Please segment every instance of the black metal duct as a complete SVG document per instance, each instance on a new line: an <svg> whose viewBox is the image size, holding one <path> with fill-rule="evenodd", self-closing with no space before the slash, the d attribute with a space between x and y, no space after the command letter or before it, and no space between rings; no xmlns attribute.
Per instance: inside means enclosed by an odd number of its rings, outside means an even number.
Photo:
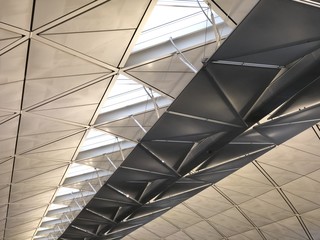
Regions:
<svg viewBox="0 0 320 240"><path fill-rule="evenodd" d="M60 239L119 239L162 214L173 207L232 173L278 145L320 121L320 49L320 29L318 25L320 21L320 9L290 0L261 0L244 20L211 58L141 141L114 174L63 233ZM259 124L260 120L277 109L265 122Z"/></svg>

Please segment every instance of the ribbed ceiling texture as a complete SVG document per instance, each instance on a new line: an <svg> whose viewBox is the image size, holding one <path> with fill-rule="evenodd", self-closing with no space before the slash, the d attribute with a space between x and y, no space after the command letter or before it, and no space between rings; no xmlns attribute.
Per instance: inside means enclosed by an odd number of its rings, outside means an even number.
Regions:
<svg viewBox="0 0 320 240"><path fill-rule="evenodd" d="M0 240L103 240L114 239L137 240L261 240L289 239L313 240L320 239L320 75L320 1L302 0L94 0L0 0Z"/></svg>

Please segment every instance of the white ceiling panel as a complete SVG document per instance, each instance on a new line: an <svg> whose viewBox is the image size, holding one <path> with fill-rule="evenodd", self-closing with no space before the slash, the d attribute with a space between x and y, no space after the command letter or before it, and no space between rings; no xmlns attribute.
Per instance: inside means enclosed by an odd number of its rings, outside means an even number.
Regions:
<svg viewBox="0 0 320 240"><path fill-rule="evenodd" d="M89 56L109 64L113 66L118 66L134 33L134 29L130 29L128 30L120 30L92 32L78 33L50 34L46 35L46 34L40 36L44 36L43 37L72 49L79 51ZM123 51L119 51L120 48Z"/></svg>
<svg viewBox="0 0 320 240"><path fill-rule="evenodd" d="M31 17L33 2L32 0L14 0L10 1L2 0L0 2L1 7L0 14L0 21L6 23L10 25L16 26L23 29L28 30L30 29L30 25Z"/></svg>
<svg viewBox="0 0 320 240"><path fill-rule="evenodd" d="M156 233L158 237L163 238L164 238L179 231L179 229L175 226L164 219L160 217L156 219L156 220L149 223L144 226L144 228L149 230L150 232L155 231L156 228L158 230L154 233Z"/></svg>
<svg viewBox="0 0 320 240"><path fill-rule="evenodd" d="M229 202L224 198L216 191L212 188L207 188L207 189L197 195L197 197L190 198L190 199L186 201L186 205L190 207L196 211L199 215L205 218L209 218L217 214L224 212L224 211L233 207L231 203Z"/></svg>
<svg viewBox="0 0 320 240"><path fill-rule="evenodd" d="M59 0L55 1L45 0L36 0L34 17L33 24L33 29L36 29L61 17L82 7L91 2L93 2L93 0Z"/></svg>
<svg viewBox="0 0 320 240"><path fill-rule="evenodd" d="M26 41L11 50L7 52L6 52L0 56L0 84L13 82L17 81L20 81L24 79L26 60L26 55L28 46L28 42Z"/></svg>
<svg viewBox="0 0 320 240"><path fill-rule="evenodd" d="M84 75L79 75L63 77L27 80L25 84L25 91L23 104L23 108L25 109L53 98L57 98L59 96L64 95L72 90L80 87L85 84L95 80L103 76L105 74L86 74Z"/></svg>
<svg viewBox="0 0 320 240"><path fill-rule="evenodd" d="M296 217L292 217L287 219L261 227L262 231L267 233L268 234L272 237L278 239L287 239L285 240L293 239L297 240L299 239L303 240L307 239L307 237Z"/></svg>
<svg viewBox="0 0 320 240"><path fill-rule="evenodd" d="M0 93L0 108L5 108L15 110L19 109L21 104L21 100L23 87L23 81L18 81L18 82L3 84L1 84Z"/></svg>
<svg viewBox="0 0 320 240"><path fill-rule="evenodd" d="M180 231L174 234L167 237L166 240L190 240L190 237L182 231L180 229Z"/></svg>
<svg viewBox="0 0 320 240"><path fill-rule="evenodd" d="M204 221L201 222L196 224L189 227L185 229L185 232L193 239L201 239L206 240L217 239L221 238L221 236L208 222Z"/></svg>
<svg viewBox="0 0 320 240"><path fill-rule="evenodd" d="M5 205L8 201L9 193L10 188L7 186L3 186L1 183L0 187L1 188L0 191L0 203L1 205ZM2 178L0 174L1 182L2 183L5 183Z"/></svg>
<svg viewBox="0 0 320 240"><path fill-rule="evenodd" d="M303 197L305 199L315 203L319 203L320 201L320 183L309 178L306 177L302 177L298 179L287 184L282 187L285 191L295 195Z"/></svg>
<svg viewBox="0 0 320 240"><path fill-rule="evenodd" d="M319 139L315 133L313 129L308 129L297 136L300 136L295 138L294 138L284 143L285 146L291 147L290 152L292 148L294 149L298 149L304 152L310 153L316 155L316 156L320 156L319 149Z"/></svg>
<svg viewBox="0 0 320 240"><path fill-rule="evenodd" d="M127 0L123 0L119 1L117 0L115 1L105 1L105 3L82 14L45 32L46 33L56 33L77 32L81 32L92 31L92 29L99 31L108 30L127 29L136 28L149 2L150 1L144 0L138 0L134 2ZM101 21L101 19L105 19L108 15L108 19L112 19L112 21ZM132 11L133 8L136 11ZM121 15L121 18L117 17Z"/></svg>
<svg viewBox="0 0 320 240"><path fill-rule="evenodd" d="M208 219L210 223L211 223L215 226L225 235L229 237L230 236L234 235L250 230L254 228L246 219L236 208L232 208L220 214L218 214Z"/></svg>
<svg viewBox="0 0 320 240"><path fill-rule="evenodd" d="M110 73L111 71L82 59L75 56L42 43L35 41L31 41L30 51L28 63L28 72L27 77L28 79L57 77L75 75L89 74L100 73Z"/></svg>
<svg viewBox="0 0 320 240"><path fill-rule="evenodd" d="M315 155L315 154L304 151L298 149L290 148L286 146L278 146L275 150L270 153L263 156L259 159L259 161L285 170L290 171L297 174L304 175L314 171L315 170L320 168L320 160L319 156ZM308 162L307 166L305 163L306 159ZM314 142L313 140L309 142Z"/></svg>
<svg viewBox="0 0 320 240"><path fill-rule="evenodd" d="M164 219L170 223L181 229L188 227L192 225L201 221L203 219L197 215L186 207L182 205L177 205L179 206L175 207L173 211L170 211L163 215L163 219Z"/></svg>
<svg viewBox="0 0 320 240"><path fill-rule="evenodd" d="M154 233L150 231L143 227L143 228L140 229L142 230L132 235L133 238L135 239L139 239L144 240L151 239L160 240L161 238Z"/></svg>

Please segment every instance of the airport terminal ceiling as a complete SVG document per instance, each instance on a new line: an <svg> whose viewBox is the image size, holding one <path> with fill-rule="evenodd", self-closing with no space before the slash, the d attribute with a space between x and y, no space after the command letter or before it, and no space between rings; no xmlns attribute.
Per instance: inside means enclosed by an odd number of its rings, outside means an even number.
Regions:
<svg viewBox="0 0 320 240"><path fill-rule="evenodd" d="M292 239L313 240L320 239L320 54L320 1L315 0L56 0L0 0L0 240L101 240L114 239L137 240L191 240L218 239L257 240Z"/></svg>

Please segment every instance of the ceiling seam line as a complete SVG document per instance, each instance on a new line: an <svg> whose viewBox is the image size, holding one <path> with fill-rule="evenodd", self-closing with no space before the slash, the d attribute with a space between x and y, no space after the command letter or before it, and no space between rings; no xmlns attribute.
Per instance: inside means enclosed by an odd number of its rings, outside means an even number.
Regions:
<svg viewBox="0 0 320 240"><path fill-rule="evenodd" d="M141 17L139 22L135 28L134 32L132 35L130 40L125 49L125 50L122 55L117 66L117 68L121 69L125 64L127 61L131 51L129 52L134 46L135 45L135 41L134 40L138 38L140 34L137 34L143 31L142 30L142 26L144 22L145 22L147 17L146 16L151 12L154 7L156 2L158 2L155 0L150 0L146 8L145 6L145 10Z"/></svg>
<svg viewBox="0 0 320 240"><path fill-rule="evenodd" d="M241 208L238 204L237 204L226 194L220 189L217 186L213 185L212 186L213 190L214 189L228 201L232 204L239 213L251 224L258 233L263 240L268 240L262 231L252 220Z"/></svg>
<svg viewBox="0 0 320 240"><path fill-rule="evenodd" d="M241 116L240 114L236 109L235 105L223 89L221 85L216 79L212 72L208 71L207 67L204 67L204 73L212 80L213 84L211 83L212 84L214 89L216 89L222 101L228 106L228 110L232 112L232 114L244 125L242 126L248 128L248 124L245 121Z"/></svg>
<svg viewBox="0 0 320 240"><path fill-rule="evenodd" d="M16 159L16 157L13 158L11 177L10 182L11 183L9 187L8 202L6 216L6 221L5 219L3 238L5 239L7 230L6 232L8 222L8 218L10 206L11 196L12 186L14 174ZM22 89L21 94L20 111L21 111L23 104L24 95L26 80L27 73L28 69L28 65L30 49L30 41L28 38L28 43L25 62L24 71L24 77ZM19 120L17 128L15 146L14 151L14 155L16 155L18 146L18 142L21 124L22 116L20 112L19 116ZM32 11L32 17L34 13L34 7ZM33 5L35 1L36 0L33 0Z"/></svg>
<svg viewBox="0 0 320 240"><path fill-rule="evenodd" d="M45 24L47 25L42 26L32 32L36 33L34 34L41 34L46 31L48 31L53 28L58 26L79 16L80 15L90 11L93 9L98 7L106 3L112 1L110 0L96 0L92 2L79 8L78 9L71 12L52 21L52 22Z"/></svg>
<svg viewBox="0 0 320 240"><path fill-rule="evenodd" d="M254 161L253 164L263 175L271 184L275 187L279 194L283 199L292 211L295 216L303 229L309 240L314 240L314 239L306 225L300 214L287 196L282 189L278 184L268 173L257 161Z"/></svg>
<svg viewBox="0 0 320 240"><path fill-rule="evenodd" d="M79 58L83 60L111 71L117 72L118 69L110 64L96 58L90 56L86 54L69 47L65 46L61 44L48 39L38 35L34 35L33 34L32 39L36 41L63 52L74 56Z"/></svg>
<svg viewBox="0 0 320 240"><path fill-rule="evenodd" d="M232 21L233 25L234 23L236 27L238 25L236 21L228 14L227 14L221 6L217 3L216 2L215 0L211 0L214 5L218 8L219 8L220 11L231 21Z"/></svg>
<svg viewBox="0 0 320 240"><path fill-rule="evenodd" d="M179 230L175 233L180 232L182 232L183 233L192 240L196 240L194 239L190 236L189 235L185 230L186 229L181 228L176 224L172 222L172 221L168 219L164 216L160 217L178 229Z"/></svg>
<svg viewBox="0 0 320 240"><path fill-rule="evenodd" d="M181 204L183 205L198 216L200 217L211 226L214 230L218 232L224 240L228 240L229 238L215 226L207 219L209 218L206 218L197 211L188 205L186 201Z"/></svg>
<svg viewBox="0 0 320 240"><path fill-rule="evenodd" d="M107 78L111 78L116 74L113 72L108 74L97 78L85 83L68 90L67 90L52 97L44 100L35 104L24 109L26 111L31 111L45 105L62 98L67 96L84 89L93 85L101 82L107 79Z"/></svg>
<svg viewBox="0 0 320 240"><path fill-rule="evenodd" d="M38 224L32 237L33 240L38 231L38 229L41 225L43 221L44 218L49 210L49 206L53 203L56 197L57 192L59 188L62 184L66 178L66 174L71 164L74 160L75 159L73 159L78 149L80 144L81 144L82 140L86 135L86 132L88 131L85 131L80 142L73 155L71 159L71 161L66 168L66 169L60 181L59 180L59 184L51 198L49 203L48 204L46 209L41 219Z"/></svg>
<svg viewBox="0 0 320 240"><path fill-rule="evenodd" d="M169 98L174 100L175 98L169 94L161 90L156 87L145 82L143 80L136 77L125 71L120 70L120 73L125 76L134 80L135 81L136 81L146 87L150 88L155 91L159 93L161 95L167 96Z"/></svg>

